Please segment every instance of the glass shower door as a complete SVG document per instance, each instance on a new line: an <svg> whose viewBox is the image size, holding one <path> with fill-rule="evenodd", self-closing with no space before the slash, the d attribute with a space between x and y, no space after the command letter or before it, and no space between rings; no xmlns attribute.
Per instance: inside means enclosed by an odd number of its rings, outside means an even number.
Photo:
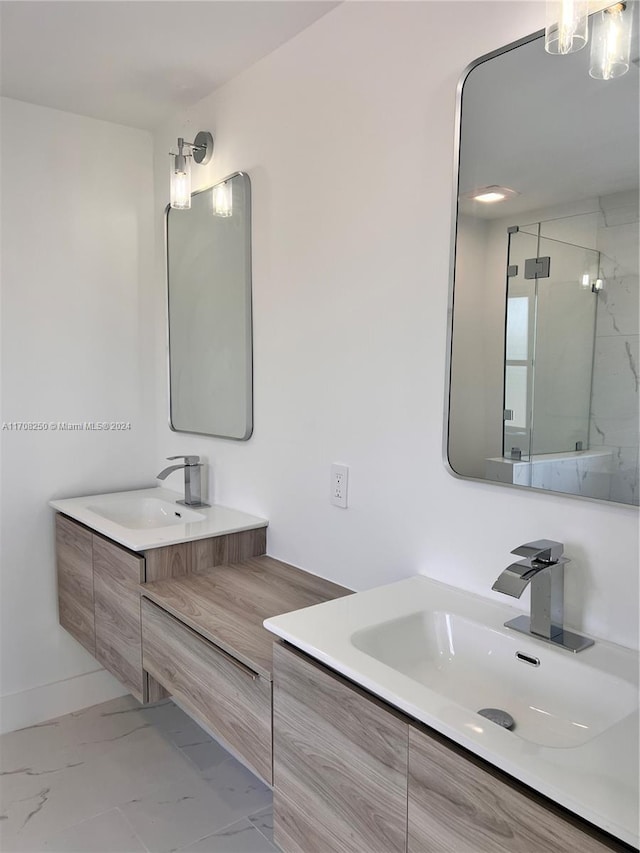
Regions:
<svg viewBox="0 0 640 853"><path fill-rule="evenodd" d="M568 452L589 448L589 426L597 295L592 289L599 273L599 252L541 236L538 224L509 233L505 347L503 455L527 458L541 454Z"/></svg>
<svg viewBox="0 0 640 853"><path fill-rule="evenodd" d="M537 256L538 240L538 230L536 225L533 232L522 229L509 233L505 342L503 456L528 458L531 451L531 434L533 395L533 369L535 322L535 303L536 295L535 282L524 278L526 258Z"/></svg>
<svg viewBox="0 0 640 853"><path fill-rule="evenodd" d="M539 256L550 257L549 277L537 279L534 385L531 454L569 452L588 448L597 297L592 287L598 277L599 252L548 238L539 238Z"/></svg>

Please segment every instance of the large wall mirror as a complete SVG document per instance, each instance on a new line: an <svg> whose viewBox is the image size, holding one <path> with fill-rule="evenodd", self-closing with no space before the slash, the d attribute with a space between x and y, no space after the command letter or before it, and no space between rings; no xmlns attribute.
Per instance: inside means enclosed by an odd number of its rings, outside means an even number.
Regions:
<svg viewBox="0 0 640 853"><path fill-rule="evenodd" d="M215 186L192 195L191 209L185 210L166 209L170 423L172 430L243 440L250 438L253 427L252 396L251 229L251 207L250 182L247 174L237 173Z"/></svg>
<svg viewBox="0 0 640 853"><path fill-rule="evenodd" d="M460 476L635 505L639 502L638 449L639 427L639 320L638 217L640 97L636 18L632 44L636 45L628 73L612 80L593 79L589 74L589 48L564 56L545 54L543 33L535 35L475 62L461 84L456 229L451 300L449 402L446 448L450 469Z"/></svg>

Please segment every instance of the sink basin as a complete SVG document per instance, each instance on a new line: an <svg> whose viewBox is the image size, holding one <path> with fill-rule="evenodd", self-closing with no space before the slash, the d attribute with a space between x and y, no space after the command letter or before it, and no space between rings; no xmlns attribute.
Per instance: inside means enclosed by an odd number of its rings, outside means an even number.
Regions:
<svg viewBox="0 0 640 853"><path fill-rule="evenodd" d="M201 521L205 519L204 515L181 505L157 498L147 497L140 497L117 501L109 500L98 501L87 506L88 510L106 519L129 529L155 529Z"/></svg>
<svg viewBox="0 0 640 853"><path fill-rule="evenodd" d="M411 718L418 721L593 824L638 848L640 728L638 710L639 652L597 638L594 645L575 654L505 628L504 623L519 613L512 607L422 576L416 576L268 619L265 628ZM515 726L509 730L477 712L491 707L512 716Z"/></svg>
<svg viewBox="0 0 640 853"><path fill-rule="evenodd" d="M263 528L267 526L266 520L234 509L218 505L193 508L185 506L178 502L183 494L161 487L150 488L51 500L49 504L52 508L133 551L142 552L155 548Z"/></svg>
<svg viewBox="0 0 640 853"><path fill-rule="evenodd" d="M638 708L638 694L636 686L563 651L551 650L542 644L504 629L498 630L451 612L421 610L353 632L350 639L354 647L413 680L473 712L488 708L504 710L515 720L514 736L542 746L566 748L581 745L600 734ZM478 716L478 726L495 725Z"/></svg>

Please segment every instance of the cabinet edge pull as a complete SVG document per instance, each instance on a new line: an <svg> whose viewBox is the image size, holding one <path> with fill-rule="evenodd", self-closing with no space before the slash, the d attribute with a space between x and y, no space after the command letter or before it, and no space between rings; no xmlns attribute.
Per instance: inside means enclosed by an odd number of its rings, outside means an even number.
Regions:
<svg viewBox="0 0 640 853"><path fill-rule="evenodd" d="M253 680L256 680L260 677L259 674L241 661L236 658L231 654L216 644L209 641L205 638L195 632L202 639L206 642L209 642L216 652L220 653L222 657L244 674Z"/></svg>
<svg viewBox="0 0 640 853"><path fill-rule="evenodd" d="M261 677L260 674L225 650L220 646L195 630L190 626L175 616L170 612L165 610L152 599L145 596L143 591L141 598L142 601L150 604L199 640L212 648L217 653L232 665L245 675L255 681ZM143 639L143 650L144 648L144 637Z"/></svg>

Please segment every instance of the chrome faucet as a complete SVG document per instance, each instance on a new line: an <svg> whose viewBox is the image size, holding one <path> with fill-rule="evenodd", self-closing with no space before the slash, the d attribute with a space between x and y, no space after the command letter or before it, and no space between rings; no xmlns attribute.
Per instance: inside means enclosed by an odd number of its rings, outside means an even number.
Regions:
<svg viewBox="0 0 640 853"><path fill-rule="evenodd" d="M511 564L502 572L493 585L491 589L519 599L526 587L531 583L531 604L530 617L520 616L506 622L506 627L576 652L593 645L593 640L568 631L564 627L564 565L571 561L562 555L564 548L562 543L543 539L521 545L510 553L524 558Z"/></svg>
<svg viewBox="0 0 640 853"><path fill-rule="evenodd" d="M185 496L184 500L178 500L177 503L188 506L195 507L205 507L210 505L203 502L201 492L201 472L202 464L199 456L192 455L176 456L167 457L168 462L178 459L185 459L184 463L169 466L161 471L156 477L163 480L171 473L178 470L184 469L185 479Z"/></svg>

